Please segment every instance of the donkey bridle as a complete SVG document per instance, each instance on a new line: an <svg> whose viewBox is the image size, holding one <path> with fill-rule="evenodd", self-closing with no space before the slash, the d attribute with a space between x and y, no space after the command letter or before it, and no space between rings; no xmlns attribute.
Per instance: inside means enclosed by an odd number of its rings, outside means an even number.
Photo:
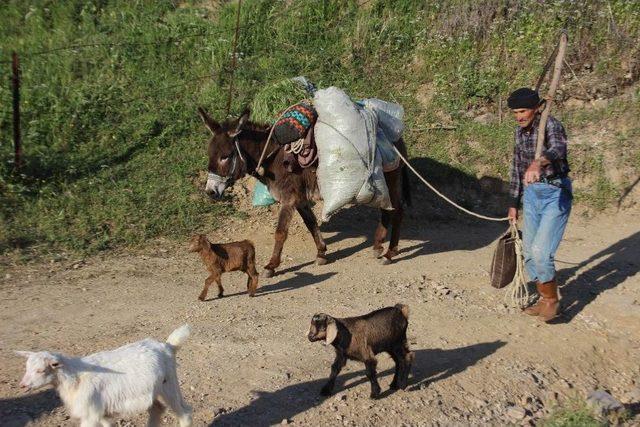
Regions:
<svg viewBox="0 0 640 427"><path fill-rule="evenodd" d="M235 149L232 153L232 164L230 172L227 176L223 176L216 174L212 172L208 172L208 178L217 183L226 184L233 181L236 174L236 169L238 165L238 158L240 158L240 161L246 165L246 160L243 154L239 144L238 134L235 135L233 140L234 142Z"/></svg>
<svg viewBox="0 0 640 427"><path fill-rule="evenodd" d="M232 153L232 166L228 176L223 176L216 174L212 172L208 172L208 178L217 183L227 184L227 183L235 181L233 177L236 175L236 169L238 165L238 157L245 166L246 172L253 176L256 176L256 172L248 168L246 159L239 144L239 138L240 131L234 137L233 141L236 149ZM264 158L264 161L270 159L280 148L279 144L271 153Z"/></svg>

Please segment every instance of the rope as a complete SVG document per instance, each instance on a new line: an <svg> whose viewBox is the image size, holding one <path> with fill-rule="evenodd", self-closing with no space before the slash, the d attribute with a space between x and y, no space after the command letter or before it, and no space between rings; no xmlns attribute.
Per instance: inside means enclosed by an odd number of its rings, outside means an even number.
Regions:
<svg viewBox="0 0 640 427"><path fill-rule="evenodd" d="M262 167L262 163L265 157L266 152L272 138L273 133L275 129L275 125L272 125L267 140L261 154L255 170L260 176L263 176L264 170ZM309 101L305 99L296 103L291 105L284 110L276 120L274 124L278 122L288 111L303 101Z"/></svg>
<svg viewBox="0 0 640 427"><path fill-rule="evenodd" d="M303 150L305 141L304 138L302 138L297 140L292 143L287 147L285 147L285 152L294 154L298 154Z"/></svg>
<svg viewBox="0 0 640 427"><path fill-rule="evenodd" d="M513 281L511 283L511 289L509 293L505 294L505 300L510 300L511 304L516 305L521 308L526 307L529 303L530 295L528 289L524 266L524 259L523 244L515 221L510 221L510 231L514 241L516 260L516 270ZM441 193L419 174L394 145L394 150L405 164L422 182L439 196L455 207L472 216L483 219L493 221L503 221L510 219L507 217L499 218L487 216L475 213L457 204Z"/></svg>
<svg viewBox="0 0 640 427"><path fill-rule="evenodd" d="M510 229L511 235L514 241L516 260L516 271L513 280L510 285L510 292L505 295L505 300L509 300L512 304L522 308L526 307L528 305L530 296L525 273L524 266L523 244L517 226L515 222L510 222Z"/></svg>
<svg viewBox="0 0 640 427"><path fill-rule="evenodd" d="M275 126L271 126L271 128L266 142L259 159L256 167L255 170L260 176L264 176L264 168L262 168L262 163L264 159L266 152L272 137L273 131L274 133ZM292 107L288 107L285 111L286 112ZM285 114L283 112L279 119L278 120Z"/></svg>
<svg viewBox="0 0 640 427"><path fill-rule="evenodd" d="M439 191L423 177L420 174L399 151L395 146L393 146L394 150L400 158L405 164L423 183L440 197L455 207L464 212L472 216L483 219L491 221L506 221L510 219L507 217L503 217L499 218L495 217L491 217L475 213L461 206L450 199Z"/></svg>

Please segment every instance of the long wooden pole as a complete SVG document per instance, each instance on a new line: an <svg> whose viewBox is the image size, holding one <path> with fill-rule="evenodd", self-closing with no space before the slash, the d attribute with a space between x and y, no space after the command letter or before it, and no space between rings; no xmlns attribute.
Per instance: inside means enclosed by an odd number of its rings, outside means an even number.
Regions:
<svg viewBox="0 0 640 427"><path fill-rule="evenodd" d="M546 98L545 96L546 104L542 113L537 134L537 141L535 157L537 160L541 155L543 150L547 121L560 78L568 41L568 37L566 31L563 31L560 37L560 41L558 47L558 52L555 61L553 74L550 86Z"/></svg>
<svg viewBox="0 0 640 427"><path fill-rule="evenodd" d="M16 170L20 169L22 160L21 134L20 125L20 78L19 61L17 53L14 51L12 55L12 81L13 103L13 128L14 150L14 169Z"/></svg>
<svg viewBox="0 0 640 427"><path fill-rule="evenodd" d="M228 98L227 107L227 117L230 113L233 96L234 78L235 69L237 64L237 45L239 33L240 16L241 12L242 0L238 0L238 7L237 11L236 20L235 32L232 50L232 61L230 77L230 81Z"/></svg>

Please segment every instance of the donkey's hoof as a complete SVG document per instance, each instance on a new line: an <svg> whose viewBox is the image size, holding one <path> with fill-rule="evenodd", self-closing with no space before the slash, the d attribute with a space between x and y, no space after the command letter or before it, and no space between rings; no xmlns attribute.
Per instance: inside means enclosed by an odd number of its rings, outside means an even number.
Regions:
<svg viewBox="0 0 640 427"><path fill-rule="evenodd" d="M383 248L377 249L379 248L373 248L372 251L372 256L377 259L381 257L383 253Z"/></svg>
<svg viewBox="0 0 640 427"><path fill-rule="evenodd" d="M386 257L382 257L384 258L381 258L380 263L382 265L388 265L392 264L392 260Z"/></svg>
<svg viewBox="0 0 640 427"><path fill-rule="evenodd" d="M328 262L327 258L325 257L318 256L315 261L316 265L326 265Z"/></svg>
<svg viewBox="0 0 640 427"><path fill-rule="evenodd" d="M265 268L262 275L263 275L264 278L271 278L275 275L275 271L273 269Z"/></svg>

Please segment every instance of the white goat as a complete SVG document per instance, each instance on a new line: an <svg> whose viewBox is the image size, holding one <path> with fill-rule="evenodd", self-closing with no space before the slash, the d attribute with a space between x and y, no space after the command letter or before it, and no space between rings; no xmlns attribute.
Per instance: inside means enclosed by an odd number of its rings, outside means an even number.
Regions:
<svg viewBox="0 0 640 427"><path fill-rule="evenodd" d="M19 385L30 390L51 384L55 386L64 404L72 417L80 419L81 427L112 426L112 417L133 415L146 410L149 412L148 426L159 425L166 404L176 413L181 427L190 426L192 422L191 409L184 401L178 384L175 356L177 350L189 336L191 331L189 325L184 325L171 333L165 344L149 338L113 350L96 353L85 357L75 358L56 353L19 351L18 354L27 357L26 372Z"/></svg>

